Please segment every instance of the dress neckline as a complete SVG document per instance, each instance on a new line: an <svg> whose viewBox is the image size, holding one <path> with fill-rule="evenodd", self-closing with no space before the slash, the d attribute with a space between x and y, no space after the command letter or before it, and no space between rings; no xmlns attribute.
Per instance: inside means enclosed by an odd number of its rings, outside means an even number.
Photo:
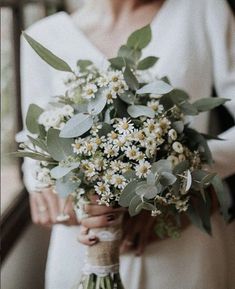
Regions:
<svg viewBox="0 0 235 289"><path fill-rule="evenodd" d="M65 16L70 26L70 27L76 35L83 38L83 39L91 49L95 51L97 55L98 55L104 60L108 60L108 58L89 38L74 22L70 15L66 12L59 12ZM166 12L168 10L169 4L169 3L174 0L165 0L162 6L153 18L150 24L153 33L155 30L160 24L161 19L163 19Z"/></svg>

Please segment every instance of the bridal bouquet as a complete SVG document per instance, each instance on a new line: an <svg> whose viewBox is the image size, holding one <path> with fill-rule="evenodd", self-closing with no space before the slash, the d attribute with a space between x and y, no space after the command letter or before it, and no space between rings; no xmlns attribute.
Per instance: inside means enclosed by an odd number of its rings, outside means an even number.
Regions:
<svg viewBox="0 0 235 289"><path fill-rule="evenodd" d="M128 208L130 215L133 216L147 209L156 220L155 233L160 237L178 235L181 215L186 215L194 224L210 233L211 229L210 220L212 193L212 188L219 201L225 217L227 217L223 187L219 177L214 173L209 172L204 168L212 163L212 157L207 142L211 136L200 133L190 126L191 117L219 106L228 100L220 98L204 98L191 103L186 92L172 87L168 78L158 79L151 69L159 59L151 55L142 59L142 50L151 42L151 30L149 25L130 34L126 44L119 49L117 57L110 59L106 68L102 70L88 60L78 60L76 70L72 70L69 65L26 34L24 37L41 58L57 70L68 72L68 77L65 82L66 88L65 94L56 97L54 103L48 103L46 110L32 103L29 108L26 119L27 128L30 133L28 142L21 144L20 150L14 154L21 157L28 157L38 160L40 166L35 176L41 186L52 186L61 197L73 196L74 207L81 219L87 217L83 210L83 204L90 201L92 195L96 196L100 205ZM119 273L119 255L118 251L121 235L121 217L118 226L94 230L100 242L87 249L87 257L84 268L84 275L78 288L91 289L123 288Z"/></svg>

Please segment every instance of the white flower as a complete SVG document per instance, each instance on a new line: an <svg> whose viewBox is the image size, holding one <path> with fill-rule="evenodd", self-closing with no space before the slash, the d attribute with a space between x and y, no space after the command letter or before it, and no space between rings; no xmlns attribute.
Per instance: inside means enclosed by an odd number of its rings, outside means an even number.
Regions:
<svg viewBox="0 0 235 289"><path fill-rule="evenodd" d="M168 129L169 130L171 123L166 117L162 118L161 118L158 123L158 127L159 127L163 134L167 133Z"/></svg>
<svg viewBox="0 0 235 289"><path fill-rule="evenodd" d="M173 168L174 167L179 163L179 159L175 156L173 155L171 155L167 157L167 161L168 159L172 164Z"/></svg>
<svg viewBox="0 0 235 289"><path fill-rule="evenodd" d="M131 160L135 160L138 159L138 158L140 154L140 152L138 148L134 145L131 146L126 148L125 153L127 157Z"/></svg>
<svg viewBox="0 0 235 289"><path fill-rule="evenodd" d="M61 111L62 115L66 117L67 116L71 117L72 115L73 117L74 112L74 108L70 105L65 105L65 106L61 108Z"/></svg>
<svg viewBox="0 0 235 289"><path fill-rule="evenodd" d="M108 184L103 182L97 182L97 185L94 186L94 188L98 195L102 195L106 193L110 193L110 189Z"/></svg>
<svg viewBox="0 0 235 289"><path fill-rule="evenodd" d="M153 109L156 113L157 114L161 114L164 110L163 104L162 106L159 102L160 101L154 100L150 100L152 101L147 102L147 106Z"/></svg>
<svg viewBox="0 0 235 289"><path fill-rule="evenodd" d="M73 151L74 153L78 154L82 154L84 151L84 147L83 143L84 145L84 140L81 138L77 138L79 139L75 139L75 143L73 145L72 143Z"/></svg>
<svg viewBox="0 0 235 289"><path fill-rule="evenodd" d="M135 168L136 174L139 178L146 177L148 177L146 176L150 173L151 165L148 161L141 160L138 165L137 164Z"/></svg>
<svg viewBox="0 0 235 289"><path fill-rule="evenodd" d="M106 75L104 75L100 76L97 80L97 84L99 87L103 87L108 85L109 81Z"/></svg>
<svg viewBox="0 0 235 289"><path fill-rule="evenodd" d="M115 172L119 172L123 167L124 169L125 164L126 163L124 163L119 160L113 160L115 161L111 161L110 164L111 169Z"/></svg>
<svg viewBox="0 0 235 289"><path fill-rule="evenodd" d="M116 130L121 134L125 134L124 135L132 133L134 129L134 125L132 124L130 118L129 120L126 118L122 118L124 119L119 119L119 123L114 125L115 128L116 126Z"/></svg>
<svg viewBox="0 0 235 289"><path fill-rule="evenodd" d="M99 124L94 124L91 129L90 131L92 135L96 136L98 132L102 127L102 124L98 123Z"/></svg>
<svg viewBox="0 0 235 289"><path fill-rule="evenodd" d="M175 141L172 145L173 150L178 153L181 154L183 153L183 147L181 143L176 141L176 143Z"/></svg>
<svg viewBox="0 0 235 289"><path fill-rule="evenodd" d="M122 82L124 79L123 73L120 71L110 71L108 74L108 78L110 82L115 83Z"/></svg>
<svg viewBox="0 0 235 289"><path fill-rule="evenodd" d="M83 96L86 100L87 99L95 98L95 93L96 93L98 89L96 85L92 83L88 83L84 88L84 91Z"/></svg>
<svg viewBox="0 0 235 289"><path fill-rule="evenodd" d="M98 147L98 145L93 141L95 140L90 139L87 141L85 141L83 145L84 145L84 153L89 156L93 155L96 151Z"/></svg>
<svg viewBox="0 0 235 289"><path fill-rule="evenodd" d="M103 181L107 183L111 183L112 178L114 173L113 171L109 169L110 170L105 171L105 173L102 179L103 179Z"/></svg>
<svg viewBox="0 0 235 289"><path fill-rule="evenodd" d="M124 189L127 183L125 178L121 175L116 174L112 176L111 182L116 188L120 189Z"/></svg>
<svg viewBox="0 0 235 289"><path fill-rule="evenodd" d="M168 133L168 135L171 141L172 140L173 141L177 139L177 133L174 129L170 129Z"/></svg>
<svg viewBox="0 0 235 289"><path fill-rule="evenodd" d="M147 119L143 124L144 128L145 129L143 129L146 135L150 135L151 134L155 135L158 131L158 127L154 119Z"/></svg>
<svg viewBox="0 0 235 289"><path fill-rule="evenodd" d="M122 81L118 81L120 82L111 82L109 85L109 87L114 93L119 94L123 93L127 88L126 84Z"/></svg>
<svg viewBox="0 0 235 289"><path fill-rule="evenodd" d="M118 154L119 149L118 148L117 146L109 144L107 144L104 149L104 153L106 154L108 158L117 156Z"/></svg>
<svg viewBox="0 0 235 289"><path fill-rule="evenodd" d="M90 178L94 176L96 174L95 165L87 160L83 160L81 163L81 166L86 176L86 177Z"/></svg>
<svg viewBox="0 0 235 289"><path fill-rule="evenodd" d="M46 186L50 186L48 185L52 184L52 182L50 172L51 171L47 168L38 168L36 172L36 178L38 181Z"/></svg>
<svg viewBox="0 0 235 289"><path fill-rule="evenodd" d="M114 143L112 142L118 138L118 134L114 131L111 131L111 132L107 134L108 140L110 143Z"/></svg>
<svg viewBox="0 0 235 289"><path fill-rule="evenodd" d="M161 214L162 212L160 210L156 209L152 211L151 212L151 216L154 217L155 217Z"/></svg>
<svg viewBox="0 0 235 289"><path fill-rule="evenodd" d="M53 110L55 111L49 110L47 111L45 111L39 116L38 123L44 126L46 130L46 132L49 128L53 127L54 128L58 128L63 118L63 116L60 112L59 110Z"/></svg>
<svg viewBox="0 0 235 289"><path fill-rule="evenodd" d="M109 104L113 103L113 99L116 99L117 97L116 91L115 93L113 90L107 89L103 92L107 100L108 105Z"/></svg>
<svg viewBox="0 0 235 289"><path fill-rule="evenodd" d="M134 133L134 139L138 141L142 146L144 146L146 137L143 131L141 130L137 131Z"/></svg>

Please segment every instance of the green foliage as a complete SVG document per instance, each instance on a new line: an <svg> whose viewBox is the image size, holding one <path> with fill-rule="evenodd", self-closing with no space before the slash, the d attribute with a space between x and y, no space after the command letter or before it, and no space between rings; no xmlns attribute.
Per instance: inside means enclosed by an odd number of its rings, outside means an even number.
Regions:
<svg viewBox="0 0 235 289"><path fill-rule="evenodd" d="M51 173L51 176L56 179L59 179L63 177L69 173L73 170L79 167L80 164L78 163L70 163L69 165L63 166L59 165L53 168L50 173Z"/></svg>
<svg viewBox="0 0 235 289"><path fill-rule="evenodd" d="M52 128L48 130L47 137L47 150L54 160L58 161L65 160L67 157L72 155L73 154L72 147L72 143L75 141L72 139L66 139L59 137L60 131Z"/></svg>
<svg viewBox="0 0 235 289"><path fill-rule="evenodd" d="M138 212L139 214L142 208L142 206L139 206L142 204L142 200L141 200L140 196L136 195L131 199L128 210L130 215L130 216L134 216L138 214Z"/></svg>
<svg viewBox="0 0 235 289"><path fill-rule="evenodd" d="M126 91L119 96L121 100L129 104L134 104L135 100L135 96L132 92L128 91Z"/></svg>
<svg viewBox="0 0 235 289"><path fill-rule="evenodd" d="M154 110L152 108L142 105L130 105L127 110L129 114L131 117L136 118L142 116L146 116L150 118L153 118L155 114Z"/></svg>
<svg viewBox="0 0 235 289"><path fill-rule="evenodd" d="M119 50L118 52L118 56L124 58L127 64L130 64L128 65L133 66L140 58L142 54L141 50L138 49L134 49L129 47L125 45L122 45Z"/></svg>
<svg viewBox="0 0 235 289"><path fill-rule="evenodd" d="M119 205L123 207L128 207L133 197L137 195L136 194L135 192L138 182L139 181L132 181L124 188L120 196L119 201Z"/></svg>
<svg viewBox="0 0 235 289"><path fill-rule="evenodd" d="M77 137L82 135L86 132L92 127L93 123L93 119L91 115L84 113L79 113L75 115L65 124L65 125L61 131L60 133L60 137L63 138L68 138Z"/></svg>
<svg viewBox="0 0 235 289"><path fill-rule="evenodd" d="M26 157L37 160L42 161L50 162L53 160L50 157L42 154L33 152L25 151L17 151L19 152L15 152L11 153L11 156L16 157Z"/></svg>
<svg viewBox="0 0 235 289"><path fill-rule="evenodd" d="M150 57L147 57L141 60L138 64L137 69L140 70L145 70L150 68L155 65L155 64L158 60L159 58L152 56L148 56Z"/></svg>
<svg viewBox="0 0 235 289"><path fill-rule="evenodd" d="M27 112L26 119L26 126L29 131L30 132L34 134L38 134L40 132L39 129L38 119L41 114L43 111L43 109L37 105L35 104L30 104L30 105Z"/></svg>
<svg viewBox="0 0 235 289"><path fill-rule="evenodd" d="M84 73L85 72L86 72L89 67L90 66L94 63L93 62L89 60L79 60L77 61L77 65L79 68L80 72Z"/></svg>
<svg viewBox="0 0 235 289"><path fill-rule="evenodd" d="M229 101L229 99L223 98L217 98L219 97L214 98L210 97L211 98L203 98L198 100L193 103L193 105L197 110L198 112L202 112L210 110L215 108Z"/></svg>
<svg viewBox="0 0 235 289"><path fill-rule="evenodd" d="M89 114L94 115L94 116L99 114L104 108L106 104L107 100L107 99L104 93L103 94L103 89L100 89L96 94L95 98L91 99L89 102L87 107L88 111Z"/></svg>
<svg viewBox="0 0 235 289"><path fill-rule="evenodd" d="M70 173L62 178L56 180L56 188L55 186L56 191L61 198L65 198L70 194L72 193L79 187L80 183L77 179L74 181L72 180L73 174Z"/></svg>
<svg viewBox="0 0 235 289"><path fill-rule="evenodd" d="M47 146L45 141L40 139L41 138L36 138L36 139L28 135L27 138L28 136L28 138L34 146L39 148L43 150L44 152L48 152L47 150Z"/></svg>
<svg viewBox="0 0 235 289"><path fill-rule="evenodd" d="M132 33L129 37L127 41L127 45L129 48L138 49L140 50L144 48L150 43L152 36L150 25L148 25Z"/></svg>
<svg viewBox="0 0 235 289"><path fill-rule="evenodd" d="M128 61L124 59L126 58L121 57L117 57L109 59L109 63L110 62L112 67L115 69L121 70L126 64Z"/></svg>
<svg viewBox="0 0 235 289"><path fill-rule="evenodd" d="M57 70L69 72L72 72L72 70L68 64L66 62L55 55L50 51L38 42L25 33L23 31L22 33L24 37L37 54L46 62L51 66Z"/></svg>
<svg viewBox="0 0 235 289"><path fill-rule="evenodd" d="M152 82L143 86L143 87L138 90L137 89L137 94L153 94L160 95L169 93L173 89L172 86L171 86L165 82L161 80L156 80Z"/></svg>
<svg viewBox="0 0 235 289"><path fill-rule="evenodd" d="M133 90L137 90L139 87L139 85L138 81L135 76L132 72L128 66L127 65L124 71L124 78L127 84L130 88L131 89Z"/></svg>

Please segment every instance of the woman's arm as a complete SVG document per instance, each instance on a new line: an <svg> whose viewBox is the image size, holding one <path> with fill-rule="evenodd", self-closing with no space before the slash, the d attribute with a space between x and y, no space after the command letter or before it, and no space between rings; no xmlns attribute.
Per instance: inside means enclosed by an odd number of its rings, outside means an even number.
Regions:
<svg viewBox="0 0 235 289"><path fill-rule="evenodd" d="M235 120L235 18L228 6L227 2L224 0L207 0L206 20L208 37L210 46L213 64L213 77L214 83L218 96L232 99L225 105ZM213 140L209 142L209 145L213 155L215 162L212 169L219 173L221 177L227 177L235 173L235 127L232 128L222 133L220 136L224 141Z"/></svg>

